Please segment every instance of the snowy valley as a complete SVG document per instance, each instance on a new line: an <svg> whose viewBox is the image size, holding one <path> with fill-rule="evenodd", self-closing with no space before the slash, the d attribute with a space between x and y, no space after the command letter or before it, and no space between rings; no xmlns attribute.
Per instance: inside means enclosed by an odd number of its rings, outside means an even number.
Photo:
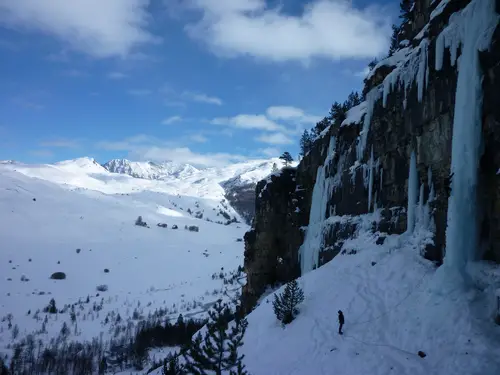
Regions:
<svg viewBox="0 0 500 375"><path fill-rule="evenodd" d="M500 10L495 0L415 0L405 12L402 25L397 27L389 56L371 64L361 96L353 93L343 105L335 102L330 113L301 139L301 162L283 166L281 159L251 160L221 168L202 168L176 162L154 163L114 159L102 165L89 157L47 165L30 165L9 161L0 163L0 272L4 279L0 285L0 353L23 369L37 350L43 366L50 367L57 357L92 353L86 371L73 370L74 374L245 375L500 375L500 101ZM196 358L196 346L213 346L213 336L196 343L191 334L223 334L202 321L218 299L238 306L246 329L239 345L220 344L219 349L246 369L186 371ZM277 301L295 281L304 294L288 305L289 315L278 320ZM217 322L233 334L241 324L240 314L228 314ZM145 353L137 354L140 328L152 337ZM172 355L166 363L176 369L163 368L167 352ZM345 326L339 327L338 316L345 316ZM196 359L208 369L206 358Z"/></svg>
<svg viewBox="0 0 500 375"><path fill-rule="evenodd" d="M10 161L0 163L0 210L2 217L0 263L2 301L0 305L0 345L2 355L10 355L14 344L32 335L46 346L61 335L63 324L69 328L63 340L85 342L100 339L107 347L112 339L117 343L124 338L131 339L139 322L174 321L181 314L187 319L202 319L213 302L220 298L226 301L237 298L244 283L242 238L248 227L225 198L226 193L219 183L224 180L237 178L248 183L266 176L278 160L259 161L231 166L226 170L199 171L189 166L172 166L161 175L135 175L112 173L92 159L82 158L49 165L28 165ZM136 172L150 163L130 163ZM55 313L46 313L52 299L55 303ZM142 222L135 225L140 215Z"/></svg>

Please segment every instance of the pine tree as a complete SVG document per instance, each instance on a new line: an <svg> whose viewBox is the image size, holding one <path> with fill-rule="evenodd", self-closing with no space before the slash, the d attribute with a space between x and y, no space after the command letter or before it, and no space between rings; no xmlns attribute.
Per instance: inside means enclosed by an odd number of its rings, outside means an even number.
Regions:
<svg viewBox="0 0 500 375"><path fill-rule="evenodd" d="M185 368L188 373L194 375L206 375L211 374L220 375L226 373L246 375L242 361L244 355L238 356L238 348L242 346L247 324L245 319L241 318L239 314L235 314L235 319L232 328L228 331L229 322L231 318L231 310L219 300L209 312L209 321L206 326L206 332L204 338L200 333L194 338L188 351L183 354L186 363Z"/></svg>
<svg viewBox="0 0 500 375"><path fill-rule="evenodd" d="M286 167L294 160L289 152L284 152L280 157L279 159L283 160L285 164L285 168Z"/></svg>
<svg viewBox="0 0 500 375"><path fill-rule="evenodd" d="M324 117L321 121L318 122L312 130L311 133L311 138L319 136L323 131L324 130L330 125L330 121L328 117Z"/></svg>
<svg viewBox="0 0 500 375"><path fill-rule="evenodd" d="M275 294L273 303L273 307L276 317L284 324L288 324L292 322L295 318L298 313L297 306L304 301L304 294L302 290L295 279L287 284L283 293L279 294Z"/></svg>
<svg viewBox="0 0 500 375"><path fill-rule="evenodd" d="M403 23L404 23L410 20L411 11L413 7L414 0L401 0L400 5L400 14L399 18L401 18Z"/></svg>
<svg viewBox="0 0 500 375"><path fill-rule="evenodd" d="M372 71L378 63L379 61L377 59L373 59L368 65L369 70Z"/></svg>
<svg viewBox="0 0 500 375"><path fill-rule="evenodd" d="M392 25L393 33L391 38L391 42L389 52L389 56L392 56L396 51L399 47L399 34L401 30L401 28L395 25Z"/></svg>
<svg viewBox="0 0 500 375"><path fill-rule="evenodd" d="M304 131L301 137L300 141L301 155L304 156L309 152L312 146L312 141L311 136L307 130L304 130Z"/></svg>
<svg viewBox="0 0 500 375"><path fill-rule="evenodd" d="M163 368L163 375L184 375L188 373L184 370L184 366L179 363L178 356L177 354L169 354L166 359Z"/></svg>

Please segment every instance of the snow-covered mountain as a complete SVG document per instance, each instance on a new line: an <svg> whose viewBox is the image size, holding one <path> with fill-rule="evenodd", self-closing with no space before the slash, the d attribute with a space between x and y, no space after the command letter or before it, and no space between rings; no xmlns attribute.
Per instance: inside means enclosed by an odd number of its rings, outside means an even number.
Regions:
<svg viewBox="0 0 500 375"><path fill-rule="evenodd" d="M258 182L270 174L274 167L281 168L283 164L281 160L275 158L266 160L252 160L219 168L196 168L189 164L176 163L171 161L161 163L147 162L136 162L125 159L113 159L102 165L108 172L123 174L142 179L163 181L173 185L183 185L187 184L211 186L213 191L217 191L221 186L224 191L224 195L247 223L253 218L254 212L255 187Z"/></svg>
<svg viewBox="0 0 500 375"><path fill-rule="evenodd" d="M110 172L115 173L127 174L133 177L145 179L159 179L157 180L172 178L182 178L187 177L199 172L199 170L188 164L184 164L172 162L159 163L159 164L150 161L144 162L135 162L124 159L114 159L103 164L102 166Z"/></svg>

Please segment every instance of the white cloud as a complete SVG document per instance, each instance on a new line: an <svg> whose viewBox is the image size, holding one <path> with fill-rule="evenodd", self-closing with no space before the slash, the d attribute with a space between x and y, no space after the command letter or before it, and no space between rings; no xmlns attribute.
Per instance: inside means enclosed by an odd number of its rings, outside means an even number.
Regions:
<svg viewBox="0 0 500 375"><path fill-rule="evenodd" d="M127 91L128 94L134 96L147 96L153 93L152 92L152 91L148 89L131 89Z"/></svg>
<svg viewBox="0 0 500 375"><path fill-rule="evenodd" d="M205 103L210 104L221 106L223 102L220 98L212 96L206 95L206 94L187 91L184 91L182 95L184 97L190 100L197 102Z"/></svg>
<svg viewBox="0 0 500 375"><path fill-rule="evenodd" d="M205 143L209 140L206 137L200 134L194 134L190 136L190 140L194 142L201 143Z"/></svg>
<svg viewBox="0 0 500 375"><path fill-rule="evenodd" d="M126 74L119 72L111 72L106 76L110 79L115 80L120 80L124 79L128 77Z"/></svg>
<svg viewBox="0 0 500 375"><path fill-rule="evenodd" d="M370 71L370 69L369 67L365 67L362 71L355 72L354 74L356 77L363 78L367 77Z"/></svg>
<svg viewBox="0 0 500 375"><path fill-rule="evenodd" d="M43 1L31 0L5 0L0 2L0 24L18 30L26 30L40 32L54 36L68 44L71 48L98 58L106 58L115 56L126 57L139 46L146 43L158 42L159 39L150 34L147 30L150 16L147 11L149 0L70 0L47 0Z"/></svg>
<svg viewBox="0 0 500 375"><path fill-rule="evenodd" d="M254 138L259 142L271 144L278 145L292 144L294 141L283 133L275 133L271 134L263 134L258 137Z"/></svg>
<svg viewBox="0 0 500 375"><path fill-rule="evenodd" d="M186 147L168 148L156 147L152 147L141 151L138 155L141 159L148 160L159 161L172 160L183 163L188 163L196 166L205 167L218 167L241 161L248 160L248 157L242 155L238 155L226 153L209 153L203 154L194 152Z"/></svg>
<svg viewBox="0 0 500 375"><path fill-rule="evenodd" d="M170 125L175 123L177 122L181 122L183 120L181 116L172 116L168 118L167 118L162 121L162 124L166 125Z"/></svg>
<svg viewBox="0 0 500 375"><path fill-rule="evenodd" d="M306 114L302 109L290 106L273 106L268 108L266 112L267 116L273 119L292 120L296 120L301 123L315 124L322 119L318 116L310 115Z"/></svg>
<svg viewBox="0 0 500 375"><path fill-rule="evenodd" d="M248 157L241 155L225 153L197 153L184 146L171 141L166 141L143 134L138 135L121 140L115 141L102 141L95 144L95 148L113 151L128 151L129 157L135 160L149 160L158 162L171 160L182 163L187 163L201 167L222 166L241 161L248 160Z"/></svg>
<svg viewBox="0 0 500 375"><path fill-rule="evenodd" d="M315 0L306 5L300 15L285 14L280 7L270 8L264 0L187 0L186 8L202 12L201 21L187 26L186 30L190 36L205 41L215 53L228 57L243 56L252 56L257 58L279 62L292 60L307 61L319 57L334 60L346 58L365 58L379 55L386 52L391 31L391 21L381 8L373 6L360 9L355 8L352 1L344 0Z"/></svg>
<svg viewBox="0 0 500 375"><path fill-rule="evenodd" d="M216 118L211 121L212 124L217 125L223 125L236 128L245 129L253 129L271 131L282 131L286 128L271 120L264 115L255 115L241 114L233 117Z"/></svg>
<svg viewBox="0 0 500 375"><path fill-rule="evenodd" d="M258 152L268 157L278 157L280 154L280 150L276 148L270 147L266 148L258 149Z"/></svg>

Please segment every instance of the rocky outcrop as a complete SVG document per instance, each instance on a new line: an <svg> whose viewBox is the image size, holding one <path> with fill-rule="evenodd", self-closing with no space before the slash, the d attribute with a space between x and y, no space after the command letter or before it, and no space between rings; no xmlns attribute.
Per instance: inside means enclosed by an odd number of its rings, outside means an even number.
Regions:
<svg viewBox="0 0 500 375"><path fill-rule="evenodd" d="M256 215L252 230L247 234L245 266L247 270L249 287L254 303L270 282L278 280L275 276L265 276L257 271L276 269L275 254L286 254L289 273L281 268L279 281L286 281L296 275L304 232L309 224L309 214L318 168L324 168L324 179L328 181L328 198L324 211L325 221L321 234L323 236L318 265L324 264L343 250L345 240L355 235L360 222L354 218L380 211L373 225L373 232L381 232L379 240L383 241L385 233L403 233L407 228L409 177L411 154L415 155L418 191L417 200L428 205L432 221L433 242L423 249L422 255L440 265L443 260L445 250L454 117L458 75L456 64L449 50L445 49L441 67L435 68L441 51L437 46L438 37L450 23L456 21L451 16L468 5L472 0L460 0L447 2L416 0L411 23L404 26L404 34L411 39L402 60L388 59L379 63L365 82L365 114L361 121L331 127L316 140L311 151L303 159L297 168L294 186L290 173L274 178L273 183L266 185L270 195L256 201ZM500 262L500 175L500 114L500 28L497 27L490 48L480 54L481 69L484 74L483 87L482 129L484 145L479 169L478 204L477 223L470 223L479 227L480 245L477 257ZM299 201L300 213L295 205L284 202ZM337 220L333 217L344 217L353 219ZM496 10L500 12L500 0Z"/></svg>
<svg viewBox="0 0 500 375"><path fill-rule="evenodd" d="M256 211L252 229L245 234L245 268L247 275L247 283L243 289L242 305L247 312L255 305L259 297L268 287L294 279L300 275L297 258L297 250L303 240L303 235L299 225L302 201L300 191L297 191L296 174L296 168L285 168L278 174L272 175L266 180L259 182L256 189Z"/></svg>

